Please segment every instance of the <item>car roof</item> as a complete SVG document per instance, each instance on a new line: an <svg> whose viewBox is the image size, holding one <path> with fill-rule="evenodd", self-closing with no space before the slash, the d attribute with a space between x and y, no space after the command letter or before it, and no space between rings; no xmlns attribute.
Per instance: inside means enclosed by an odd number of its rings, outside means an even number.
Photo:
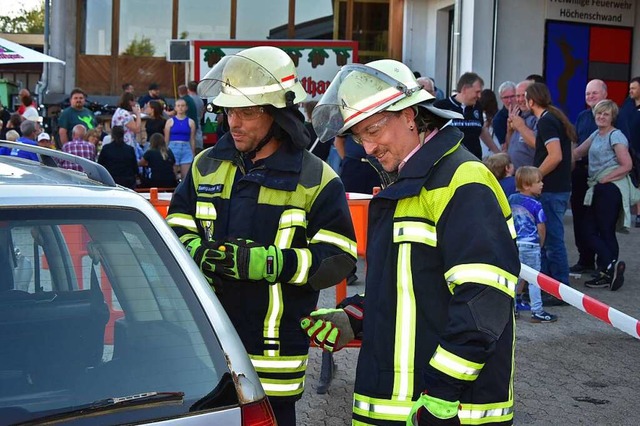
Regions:
<svg viewBox="0 0 640 426"><path fill-rule="evenodd" d="M67 153L47 148L25 144L17 142L0 141L0 147L5 147L9 149L17 149L37 154L39 162L20 158L15 156L0 155L0 184L28 184L41 185L46 184L103 186L116 187L116 183L104 167L93 161ZM57 161L67 161L82 167L83 172L76 172L58 167Z"/></svg>

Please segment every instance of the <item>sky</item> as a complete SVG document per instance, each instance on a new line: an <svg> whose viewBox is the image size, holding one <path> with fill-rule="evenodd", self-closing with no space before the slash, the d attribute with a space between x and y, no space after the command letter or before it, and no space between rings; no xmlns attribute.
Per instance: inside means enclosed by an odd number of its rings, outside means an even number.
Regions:
<svg viewBox="0 0 640 426"><path fill-rule="evenodd" d="M10 0L2 2L4 3L0 11L0 16L15 16L19 11L23 9L27 10L34 9L42 0Z"/></svg>

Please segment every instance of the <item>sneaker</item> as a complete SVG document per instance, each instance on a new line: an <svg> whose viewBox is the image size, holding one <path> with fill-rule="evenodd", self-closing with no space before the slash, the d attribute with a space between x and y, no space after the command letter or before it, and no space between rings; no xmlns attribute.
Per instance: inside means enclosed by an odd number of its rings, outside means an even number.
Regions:
<svg viewBox="0 0 640 426"><path fill-rule="evenodd" d="M589 288L609 288L611 285L611 278L605 273L600 273L598 277L592 279L585 282L584 285Z"/></svg>
<svg viewBox="0 0 640 426"><path fill-rule="evenodd" d="M594 265L584 265L579 262L569 268L569 272L572 273L583 273L587 271L592 271L595 269Z"/></svg>
<svg viewBox="0 0 640 426"><path fill-rule="evenodd" d="M534 323L549 323L556 322L557 320L557 316L544 311L540 313L532 313L531 318L531 322Z"/></svg>
<svg viewBox="0 0 640 426"><path fill-rule="evenodd" d="M635 226L636 228L640 228L640 215L637 215L635 219Z"/></svg>
<svg viewBox="0 0 640 426"><path fill-rule="evenodd" d="M626 267L625 261L615 261L613 268L613 277L611 280L610 291L615 291L622 287L624 280L624 274Z"/></svg>
<svg viewBox="0 0 640 426"><path fill-rule="evenodd" d="M516 311L530 311L531 309L531 307L529 303L524 301L517 301L516 306Z"/></svg>

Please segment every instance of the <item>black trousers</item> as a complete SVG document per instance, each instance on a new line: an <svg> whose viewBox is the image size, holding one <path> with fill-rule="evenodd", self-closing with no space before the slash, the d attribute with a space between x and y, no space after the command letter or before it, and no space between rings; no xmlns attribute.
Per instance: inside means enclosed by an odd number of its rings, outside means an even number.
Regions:
<svg viewBox="0 0 640 426"><path fill-rule="evenodd" d="M296 426L296 422L295 401L284 401L280 398L270 398L270 402L276 418L278 426Z"/></svg>
<svg viewBox="0 0 640 426"><path fill-rule="evenodd" d="M585 224L586 222L588 240L590 248L597 254L598 266L598 270L605 271L611 262L618 259L619 251L619 247L616 235L616 225L622 205L622 198L619 188L613 183L595 184L592 204L587 210Z"/></svg>
<svg viewBox="0 0 640 426"><path fill-rule="evenodd" d="M595 253L590 244L588 236L589 227L586 221L586 215L588 207L583 204L585 194L588 188L587 180L588 176L588 165L580 162L577 162L572 173L572 190L570 200L573 218L573 225L575 244L579 254L578 263L584 266L590 266L595 264Z"/></svg>

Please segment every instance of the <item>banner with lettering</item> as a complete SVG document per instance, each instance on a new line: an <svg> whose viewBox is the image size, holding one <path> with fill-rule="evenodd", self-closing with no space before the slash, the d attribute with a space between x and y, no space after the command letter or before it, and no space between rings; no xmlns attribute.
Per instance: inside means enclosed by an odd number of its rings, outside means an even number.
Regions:
<svg viewBox="0 0 640 426"><path fill-rule="evenodd" d="M224 56L233 54L250 47L261 46L273 46L281 48L290 56L297 68L299 81L309 95L307 101L320 99L341 67L350 63L358 62L358 43L354 41L328 40L195 40L193 44L194 48L194 77L198 82ZM216 132L217 126L215 114L206 113L205 118L205 124L203 128L203 135L206 143L212 143L213 134Z"/></svg>

